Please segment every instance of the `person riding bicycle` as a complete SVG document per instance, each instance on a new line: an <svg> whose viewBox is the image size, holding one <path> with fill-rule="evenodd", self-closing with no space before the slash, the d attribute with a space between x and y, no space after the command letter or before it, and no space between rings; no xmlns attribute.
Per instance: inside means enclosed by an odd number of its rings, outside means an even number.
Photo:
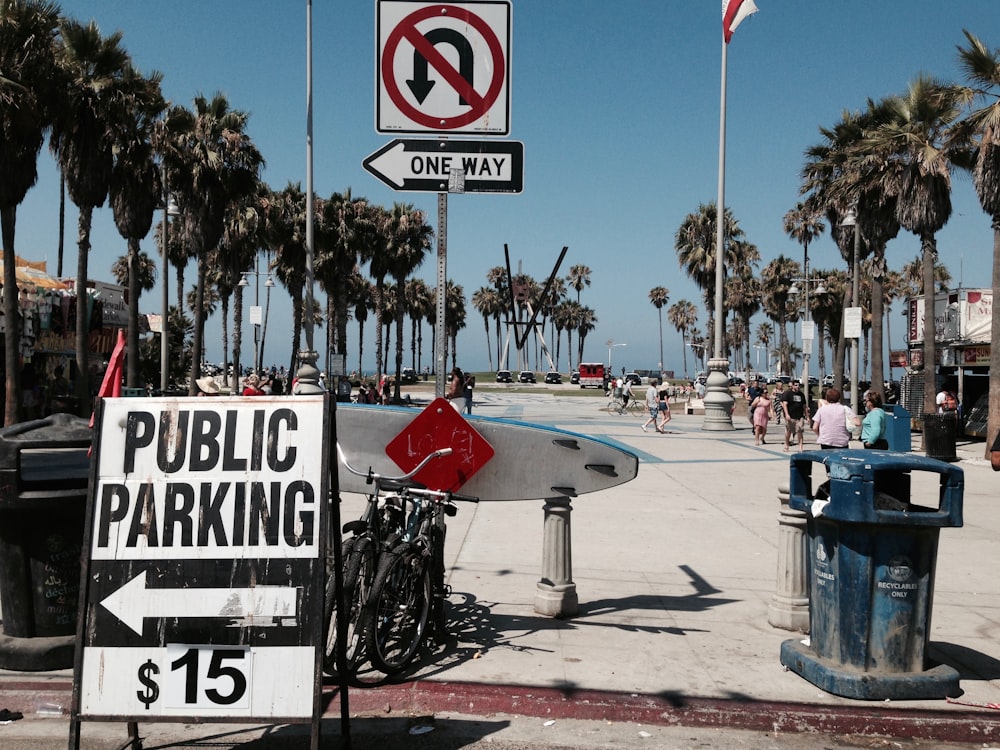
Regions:
<svg viewBox="0 0 1000 750"><path fill-rule="evenodd" d="M621 390L621 403L623 409L627 407L632 396L632 381L625 377Z"/></svg>

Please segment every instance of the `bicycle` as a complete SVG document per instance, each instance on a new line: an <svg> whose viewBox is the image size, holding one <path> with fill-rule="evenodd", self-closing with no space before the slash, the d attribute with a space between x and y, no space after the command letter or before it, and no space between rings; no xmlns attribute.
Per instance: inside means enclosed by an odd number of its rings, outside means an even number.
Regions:
<svg viewBox="0 0 1000 750"><path fill-rule="evenodd" d="M361 518L344 524L343 533L353 535L343 542L342 562L343 568L342 581L344 610L347 614L345 628L345 666L348 673L353 673L364 663L365 609L378 568L378 562L383 554L397 545L406 530L405 504L397 493L405 488L404 484L430 462L452 452L451 448L440 449L429 454L410 472L394 478L375 473L370 467L366 473L351 466L339 444L337 448L338 459L350 473L366 478L367 483L373 485ZM324 671L332 675L337 673L336 648L339 636L339 613L341 609L337 605L334 576L329 575L326 583L324 603L324 621L327 625L323 665ZM382 490L392 490L393 494L382 497Z"/></svg>
<svg viewBox="0 0 1000 750"><path fill-rule="evenodd" d="M445 517L457 514L456 499L477 502L476 498L461 496L451 492L404 486L398 494L412 509L407 518L407 528L399 544L381 557L368 599L364 619L366 626L366 653L373 666L390 676L400 673L411 662L427 635L428 622L436 635L444 632L444 602L451 592L445 583L444 549L446 533Z"/></svg>
<svg viewBox="0 0 1000 750"><path fill-rule="evenodd" d="M621 396L610 395L605 408L609 414L615 413L621 415L629 413L635 416L640 416L644 414L646 410L644 404L635 399L635 395L630 393L627 403L622 403Z"/></svg>

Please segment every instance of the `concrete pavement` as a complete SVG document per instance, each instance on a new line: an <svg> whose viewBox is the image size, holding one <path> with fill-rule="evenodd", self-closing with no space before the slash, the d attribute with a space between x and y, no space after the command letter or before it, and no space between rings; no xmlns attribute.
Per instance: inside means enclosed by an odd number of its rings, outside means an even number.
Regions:
<svg viewBox="0 0 1000 750"><path fill-rule="evenodd" d="M597 721L597 738L614 744L608 725L624 730L631 739L678 726L752 731L773 734L804 732L876 734L960 743L1000 744L1000 713L987 705L1000 703L1000 580L993 572L1000 526L1000 478L982 458L983 442L959 443L960 466L965 470L964 528L941 530L931 632L932 656L959 669L963 694L957 701L861 702L827 694L779 664L779 648L785 639L802 636L768 625L768 606L775 592L778 539L778 488L788 482L788 456L781 447L782 427L772 423L767 444L757 447L745 418L735 417L733 432L702 432L700 416L684 416L677 407L667 435L641 432L642 417L606 414L603 399L574 397L557 390L525 394L479 389L475 413L546 424L615 441L640 455L639 475L631 484L573 500L572 562L580 613L569 619L547 619L532 611L542 552L542 502L535 501L465 505L449 523L447 559L451 584L449 641L434 653L427 653L411 674L394 684L381 684L377 674L363 674L349 693L352 715L374 717L434 715L439 723L459 717L537 717L536 724ZM72 678L68 670L52 673L0 673L0 708L23 711L25 719L0 727L1 744L42 729L64 738ZM334 733L341 708L332 686L326 716ZM344 498L344 519L358 516L360 498ZM84 736L96 743L103 730L86 721ZM565 746L600 747L564 738ZM212 724L189 730L212 736ZM937 491L932 489L915 484L915 493ZM62 747L60 743L24 747Z"/></svg>

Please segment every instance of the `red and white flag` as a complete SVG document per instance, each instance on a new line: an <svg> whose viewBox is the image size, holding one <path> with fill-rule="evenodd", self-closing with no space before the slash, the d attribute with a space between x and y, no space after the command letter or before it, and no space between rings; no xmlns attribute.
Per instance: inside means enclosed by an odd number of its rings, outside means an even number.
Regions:
<svg viewBox="0 0 1000 750"><path fill-rule="evenodd" d="M728 44L737 28L745 18L759 10L752 0L723 0L722 4L723 28L724 40Z"/></svg>

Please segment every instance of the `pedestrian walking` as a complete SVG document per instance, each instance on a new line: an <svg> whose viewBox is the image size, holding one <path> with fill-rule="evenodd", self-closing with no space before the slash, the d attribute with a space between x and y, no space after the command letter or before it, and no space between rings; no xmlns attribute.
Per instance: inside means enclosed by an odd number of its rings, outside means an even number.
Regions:
<svg viewBox="0 0 1000 750"><path fill-rule="evenodd" d="M782 424L784 388L782 381L779 380L776 384L771 394L771 398L774 417L777 424Z"/></svg>
<svg viewBox="0 0 1000 750"><path fill-rule="evenodd" d="M661 420L658 426L659 432L665 432L664 427L671 419L671 415L669 405L669 391L666 387L658 391L658 408Z"/></svg>
<svg viewBox="0 0 1000 750"><path fill-rule="evenodd" d="M645 403L649 416L645 423L641 425L642 432L647 432L647 427L652 423L657 432L661 432L660 428L657 423L659 408L659 399L656 387L656 379L650 378L645 396Z"/></svg>
<svg viewBox="0 0 1000 750"><path fill-rule="evenodd" d="M835 449L848 447L851 435L847 427L847 419L844 406L840 403L841 393L838 388L831 388L826 391L825 397L826 403L818 408L813 418L813 427L821 449Z"/></svg>
<svg viewBox="0 0 1000 750"><path fill-rule="evenodd" d="M464 378L463 389L463 393L465 409L465 413L470 415L472 414L473 400L473 392L475 385L475 376L469 373L466 373Z"/></svg>
<svg viewBox="0 0 1000 750"><path fill-rule="evenodd" d="M799 451L804 448L804 429L808 414L805 395L802 393L800 381L794 380L791 384L789 390L784 392L781 401L777 407L784 412L785 420L784 452L788 452L792 443L797 442Z"/></svg>
<svg viewBox="0 0 1000 750"><path fill-rule="evenodd" d="M752 423L754 428L755 440L755 445L766 444L766 434L772 406L768 392L765 387L754 399L750 404L750 408L752 412Z"/></svg>

